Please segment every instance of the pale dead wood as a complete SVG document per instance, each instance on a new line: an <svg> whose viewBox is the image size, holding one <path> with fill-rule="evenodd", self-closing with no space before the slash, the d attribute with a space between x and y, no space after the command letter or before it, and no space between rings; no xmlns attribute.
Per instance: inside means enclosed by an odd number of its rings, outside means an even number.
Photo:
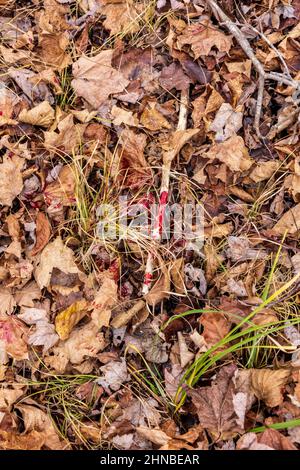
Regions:
<svg viewBox="0 0 300 470"><path fill-rule="evenodd" d="M161 238L162 222L165 209L169 196L170 175L172 163L176 155L176 149L171 149L163 153L162 177L160 191L160 198L158 212L153 234L154 240L160 243ZM177 127L177 131L185 131L187 126L187 121L189 98L189 88L182 90L181 94L179 114ZM149 251L147 259L142 290L143 295L146 295L150 290L153 278L154 260L154 256L153 252Z"/></svg>

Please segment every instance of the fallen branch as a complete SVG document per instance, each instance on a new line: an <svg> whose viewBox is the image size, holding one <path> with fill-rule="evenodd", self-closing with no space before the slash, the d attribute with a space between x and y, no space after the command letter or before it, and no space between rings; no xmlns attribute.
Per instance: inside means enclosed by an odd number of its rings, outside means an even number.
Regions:
<svg viewBox="0 0 300 470"><path fill-rule="evenodd" d="M163 223L166 207L168 203L169 195L170 174L172 162L177 154L177 149L173 148L164 152L163 157L162 175L158 211L153 232L153 239L159 243L160 243L162 234ZM188 88L181 91L180 107L177 127L177 131L184 131L187 126L187 119L189 96L189 92ZM145 296L149 291L153 280L154 256L153 252L149 251L147 259L143 284L142 292Z"/></svg>
<svg viewBox="0 0 300 470"><path fill-rule="evenodd" d="M249 42L238 27L226 14L217 3L215 0L206 0L221 25L224 25L227 29L234 37L252 63L259 75L258 86L258 92L254 124L256 132L259 138L263 138L260 133L259 127L263 101L263 95L265 80L270 79L294 88L300 92L300 82L291 78L289 73L265 72L264 68L260 61L257 58Z"/></svg>

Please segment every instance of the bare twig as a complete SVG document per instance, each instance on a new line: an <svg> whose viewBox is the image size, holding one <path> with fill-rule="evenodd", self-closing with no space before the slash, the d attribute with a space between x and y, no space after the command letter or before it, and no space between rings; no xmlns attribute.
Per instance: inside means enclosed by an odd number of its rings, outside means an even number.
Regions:
<svg viewBox="0 0 300 470"><path fill-rule="evenodd" d="M174 148L164 152L163 157L162 176L158 211L153 232L153 239L158 242L160 242L162 233L163 221L165 212L169 197L170 174L172 162L177 154L177 150ZM187 118L189 98L189 92L188 88L181 91L180 109L177 127L177 131L184 131L187 126ZM145 296L149 292L153 278L153 271L154 257L153 253L149 251L147 259L142 292Z"/></svg>

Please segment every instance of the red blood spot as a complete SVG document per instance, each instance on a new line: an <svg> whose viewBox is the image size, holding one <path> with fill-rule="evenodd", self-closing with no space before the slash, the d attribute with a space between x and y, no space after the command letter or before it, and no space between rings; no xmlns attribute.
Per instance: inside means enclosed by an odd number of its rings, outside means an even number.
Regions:
<svg viewBox="0 0 300 470"><path fill-rule="evenodd" d="M3 114L2 110L1 112L0 110L0 116L4 115Z"/></svg>
<svg viewBox="0 0 300 470"><path fill-rule="evenodd" d="M117 259L113 261L108 270L113 276L113 280L118 283L120 271L119 268L119 260Z"/></svg>
<svg viewBox="0 0 300 470"><path fill-rule="evenodd" d="M153 277L152 273L145 273L144 280L144 285L150 285L152 281Z"/></svg>
<svg viewBox="0 0 300 470"><path fill-rule="evenodd" d="M1 321L0 324L0 339L6 341L7 343L11 343L13 340L13 338L12 325L5 321Z"/></svg>

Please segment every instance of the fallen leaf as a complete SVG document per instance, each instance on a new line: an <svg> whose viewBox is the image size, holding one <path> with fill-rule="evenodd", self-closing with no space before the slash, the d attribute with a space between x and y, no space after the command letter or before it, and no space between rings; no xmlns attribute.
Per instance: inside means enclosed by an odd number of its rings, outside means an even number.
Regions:
<svg viewBox="0 0 300 470"><path fill-rule="evenodd" d="M36 242L33 249L31 251L31 256L34 256L42 250L47 244L50 238L51 234L51 226L47 218L43 212L38 212L36 219Z"/></svg>
<svg viewBox="0 0 300 470"><path fill-rule="evenodd" d="M300 203L290 209L286 212L283 215L279 220L273 227L271 230L276 235L282 235L286 233L286 232L292 235L298 232L300 228Z"/></svg>
<svg viewBox="0 0 300 470"><path fill-rule="evenodd" d="M190 45L194 54L195 60L201 56L208 56L214 46L221 52L228 53L232 45L232 38L221 31L208 21L203 21L187 26L182 33L177 39L177 44L180 50L184 45Z"/></svg>
<svg viewBox="0 0 300 470"><path fill-rule="evenodd" d="M225 317L222 313L212 312L204 312L200 318L200 322L204 329L202 335L208 347L212 347L213 346L220 341L230 332L231 324ZM223 347L218 348L218 352L219 351L228 347L228 345L224 345Z"/></svg>
<svg viewBox="0 0 300 470"><path fill-rule="evenodd" d="M243 124L243 116L242 112L236 112L229 103L223 103L219 109L214 119L209 128L210 131L214 131L216 133L215 138L216 142L222 142L235 135L239 131Z"/></svg>
<svg viewBox="0 0 300 470"><path fill-rule="evenodd" d="M1 288L0 286L0 315L6 314L10 315L13 312L16 305L16 301L14 296L11 291L7 288Z"/></svg>
<svg viewBox="0 0 300 470"><path fill-rule="evenodd" d="M235 135L224 142L218 143L211 146L211 147L203 156L212 160L217 159L227 165L231 171L235 172L240 171L246 171L251 167L253 162L249 155L243 139L242 137Z"/></svg>
<svg viewBox="0 0 300 470"><path fill-rule="evenodd" d="M47 311L43 309L24 307L18 317L28 325L35 325L35 331L29 333L28 339L28 343L34 346L43 346L44 353L48 351L51 348L58 342L59 338L55 331L54 325L51 324L47 315Z"/></svg>
<svg viewBox="0 0 300 470"><path fill-rule="evenodd" d="M179 347L180 359L180 363L182 370L194 357L194 353L190 352L188 348L184 337L181 332L177 332Z"/></svg>
<svg viewBox="0 0 300 470"><path fill-rule="evenodd" d="M24 163L23 159L15 155L11 157L5 155L0 166L0 178L1 182L0 191L0 204L8 206L12 205L13 201L21 192L23 188L23 180L21 171L23 167Z"/></svg>
<svg viewBox="0 0 300 470"><path fill-rule="evenodd" d="M41 450L44 444L45 440L44 432L31 431L30 433L26 434L18 434L15 432L8 432L0 429L0 448L3 450L31 450L29 451L37 450Z"/></svg>
<svg viewBox="0 0 300 470"><path fill-rule="evenodd" d="M87 303L84 299L74 303L66 309L59 313L58 314L55 319L55 329L59 336L61 340L65 340L69 337L71 332L74 327L87 313Z"/></svg>
<svg viewBox="0 0 300 470"><path fill-rule="evenodd" d="M42 433L44 438L44 446L51 450L66 450L69 446L68 442L60 438L58 433L56 430L53 422L47 413L35 406L25 403L21 403L14 406L15 410L16 409L21 413L23 420L26 435L31 433L32 431L36 431Z"/></svg>
<svg viewBox="0 0 300 470"><path fill-rule="evenodd" d="M251 369L251 384L253 391L258 399L264 401L266 405L270 407L274 407L278 406L283 403L283 399L282 390L284 386L287 382L290 376L290 371L285 369L274 370L268 369Z"/></svg>
<svg viewBox="0 0 300 470"><path fill-rule="evenodd" d="M235 386L233 380L236 369L236 365L232 364L221 368L211 386L201 387L187 392L196 408L200 423L202 427L208 430L212 435L221 439L227 439L236 433L241 432L241 427L236 423L239 419L234 410L233 399L235 392Z"/></svg>
<svg viewBox="0 0 300 470"><path fill-rule="evenodd" d="M264 162L258 162L254 169L252 170L250 174L250 178L255 182L260 182L270 178L275 174L279 167L280 166L280 162L274 161L268 161Z"/></svg>
<svg viewBox="0 0 300 470"><path fill-rule="evenodd" d="M14 317L6 317L2 316L0 320L0 341L3 342L5 354L17 360L21 360L28 359L27 334L28 329L24 324Z"/></svg>
<svg viewBox="0 0 300 470"><path fill-rule="evenodd" d="M116 391L120 389L124 382L129 381L129 376L127 372L127 367L126 362L124 358L122 358L121 361L112 361L105 365L100 367L100 373L103 374L100 378L96 379L96 383L101 386L109 393L109 390Z"/></svg>
<svg viewBox="0 0 300 470"><path fill-rule="evenodd" d="M48 101L50 104L54 103L54 99L51 93L46 85L43 81L39 80L38 84L33 82L38 75L28 69L22 68L17 69L13 68L9 68L8 71L9 76L13 79L22 90L29 99L34 102Z"/></svg>
<svg viewBox="0 0 300 470"><path fill-rule="evenodd" d="M82 97L96 110L110 95L123 91L129 82L123 75L122 73L112 67L111 65L113 54L113 49L102 51L94 57L82 57L77 61L73 63L73 76L72 85L78 96Z"/></svg>
<svg viewBox="0 0 300 470"><path fill-rule="evenodd" d="M118 2L110 1L111 2L106 2L107 4L101 7L101 13L107 17L103 23L104 28L110 31L110 36L116 35L120 33L129 34L133 34L140 30L140 22L144 20L144 18L146 11L142 3L134 2L126 0L119 0Z"/></svg>
<svg viewBox="0 0 300 470"><path fill-rule="evenodd" d="M38 285L41 289L44 287L48 287L50 283L51 275L53 269L57 268L66 274L77 274L80 272L75 263L74 258L74 254L72 250L63 244L62 238L58 237L46 246L43 250L40 256L40 260L37 267L35 268L34 275Z"/></svg>
<svg viewBox="0 0 300 470"><path fill-rule="evenodd" d="M89 323L72 331L69 337L66 341L60 341L59 344L52 349L52 355L45 357L45 362L53 368L61 373L65 371L69 361L74 365L79 365L88 357L96 357L99 351L103 350L106 344L102 333L99 333L97 326L92 322Z"/></svg>
<svg viewBox="0 0 300 470"><path fill-rule="evenodd" d="M140 120L140 124L144 127L152 131L157 131L162 129L163 128L170 129L171 127L169 123L163 115L156 109L155 104L156 103L150 103L145 109L142 114Z"/></svg>
<svg viewBox="0 0 300 470"><path fill-rule="evenodd" d="M55 111L50 105L48 101L44 101L29 110L23 109L18 116L18 120L22 122L47 128L51 125L55 118Z"/></svg>
<svg viewBox="0 0 300 470"><path fill-rule="evenodd" d="M118 286L114 279L112 279L109 277L103 277L102 284L93 301L92 305L94 308L92 312L91 317L93 321L98 327L100 330L103 326L107 327L109 326L111 315L111 311L117 302L118 295L117 297Z"/></svg>

